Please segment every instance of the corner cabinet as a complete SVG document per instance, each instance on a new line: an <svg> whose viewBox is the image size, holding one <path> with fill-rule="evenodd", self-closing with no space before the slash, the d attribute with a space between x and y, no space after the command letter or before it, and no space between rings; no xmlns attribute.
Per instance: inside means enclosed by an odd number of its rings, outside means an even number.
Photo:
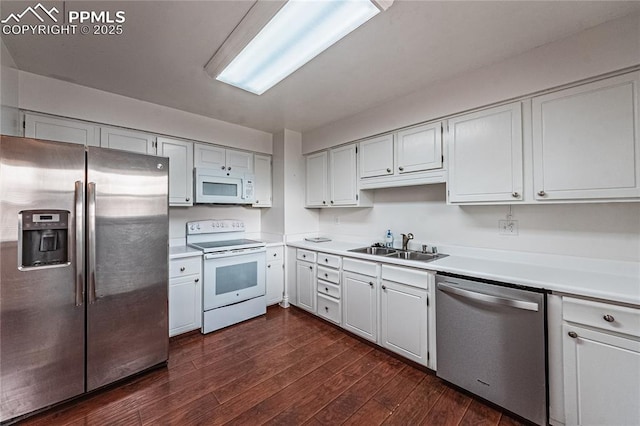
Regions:
<svg viewBox="0 0 640 426"><path fill-rule="evenodd" d="M170 206L193 206L193 143L185 141L176 140L162 137L157 137L158 156L169 157L169 202Z"/></svg>
<svg viewBox="0 0 640 426"><path fill-rule="evenodd" d="M536 201L604 199L623 199L640 197L640 174L639 95L640 71L532 98L534 195Z"/></svg>
<svg viewBox="0 0 640 426"><path fill-rule="evenodd" d="M442 122L436 122L409 128L400 131L366 140L360 142L360 162L359 166L360 182L360 188L365 189L415 185L431 183L441 183L446 181L442 151Z"/></svg>
<svg viewBox="0 0 640 426"><path fill-rule="evenodd" d="M267 306L282 302L284 290L284 251L282 246L278 246L276 247L268 247L266 254L267 259L266 266L266 300Z"/></svg>
<svg viewBox="0 0 640 426"><path fill-rule="evenodd" d="M174 259L170 259L169 300L169 336L173 336L200 328L202 323L202 297L201 266L202 260L200 256Z"/></svg>
<svg viewBox="0 0 640 426"><path fill-rule="evenodd" d="M372 205L371 194L360 192L358 182L358 151L355 143L306 156L306 207L367 207Z"/></svg>
<svg viewBox="0 0 640 426"><path fill-rule="evenodd" d="M255 179L255 202L252 207L272 207L272 157L268 155L263 155L255 154L254 157Z"/></svg>
<svg viewBox="0 0 640 426"><path fill-rule="evenodd" d="M153 135L141 132L119 128L101 127L100 134L100 145L101 147L114 149L149 155L156 155L156 139Z"/></svg>
<svg viewBox="0 0 640 426"><path fill-rule="evenodd" d="M448 201L453 204L461 203L494 202L518 202L523 200L523 149L522 126L522 107L520 102L513 103L449 119L447 129L449 156Z"/></svg>
<svg viewBox="0 0 640 426"><path fill-rule="evenodd" d="M24 136L28 138L32 138L62 142L79 144L87 146L100 146L100 128L90 123L30 113L25 113L24 118Z"/></svg>

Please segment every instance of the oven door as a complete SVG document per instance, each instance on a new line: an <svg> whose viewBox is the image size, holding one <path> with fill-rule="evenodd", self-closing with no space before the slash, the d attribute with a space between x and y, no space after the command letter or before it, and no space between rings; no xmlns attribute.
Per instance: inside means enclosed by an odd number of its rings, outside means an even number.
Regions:
<svg viewBox="0 0 640 426"><path fill-rule="evenodd" d="M266 249L262 248L240 252L229 252L222 254L205 254L204 273L203 307L205 311L251 299L265 294L265 288L266 272L265 268L266 256Z"/></svg>

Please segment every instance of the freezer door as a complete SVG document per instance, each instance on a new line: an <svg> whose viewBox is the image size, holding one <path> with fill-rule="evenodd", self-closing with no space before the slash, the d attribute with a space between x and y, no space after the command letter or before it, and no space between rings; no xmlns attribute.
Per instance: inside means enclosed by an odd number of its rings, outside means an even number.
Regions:
<svg viewBox="0 0 640 426"><path fill-rule="evenodd" d="M84 393L84 343L85 307L83 301L82 241L76 245L76 237L82 239L83 189L85 162L84 146L30 139L2 136L0 140L0 294L0 422L14 418ZM68 211L67 262L50 266L38 266L19 269L18 249L20 211L39 209ZM36 251L44 249L37 246Z"/></svg>
<svg viewBox="0 0 640 426"><path fill-rule="evenodd" d="M166 361L168 354L168 159L107 149L89 147L87 165L87 349L87 390L93 390Z"/></svg>

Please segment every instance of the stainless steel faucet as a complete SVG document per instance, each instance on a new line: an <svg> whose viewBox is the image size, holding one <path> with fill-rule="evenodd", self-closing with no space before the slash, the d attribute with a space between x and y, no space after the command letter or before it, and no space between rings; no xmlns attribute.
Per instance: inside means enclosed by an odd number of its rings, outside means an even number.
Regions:
<svg viewBox="0 0 640 426"><path fill-rule="evenodd" d="M403 232L402 237L402 249L403 251L407 251L408 250L407 245L408 247L408 242L414 238L414 236L412 233L404 234Z"/></svg>

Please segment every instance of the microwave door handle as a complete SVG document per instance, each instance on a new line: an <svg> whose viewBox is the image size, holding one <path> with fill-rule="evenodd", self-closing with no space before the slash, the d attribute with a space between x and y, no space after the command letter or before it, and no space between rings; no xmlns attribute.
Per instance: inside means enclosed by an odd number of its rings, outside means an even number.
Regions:
<svg viewBox="0 0 640 426"><path fill-rule="evenodd" d="M94 182L90 182L87 189L88 207L87 219L88 229L88 270L89 277L88 284L88 290L89 304L95 303L97 299L96 294L96 211L96 185Z"/></svg>
<svg viewBox="0 0 640 426"><path fill-rule="evenodd" d="M75 260L74 264L75 268L75 306L82 306L84 297L84 283L85 279L84 274L84 193L84 186L82 181L76 181L75 184L74 198L75 210Z"/></svg>
<svg viewBox="0 0 640 426"><path fill-rule="evenodd" d="M482 302L497 305L505 306L520 309L538 312L539 308L537 303L502 297L490 295L447 285L442 283L438 283L437 288L442 291L447 293Z"/></svg>

